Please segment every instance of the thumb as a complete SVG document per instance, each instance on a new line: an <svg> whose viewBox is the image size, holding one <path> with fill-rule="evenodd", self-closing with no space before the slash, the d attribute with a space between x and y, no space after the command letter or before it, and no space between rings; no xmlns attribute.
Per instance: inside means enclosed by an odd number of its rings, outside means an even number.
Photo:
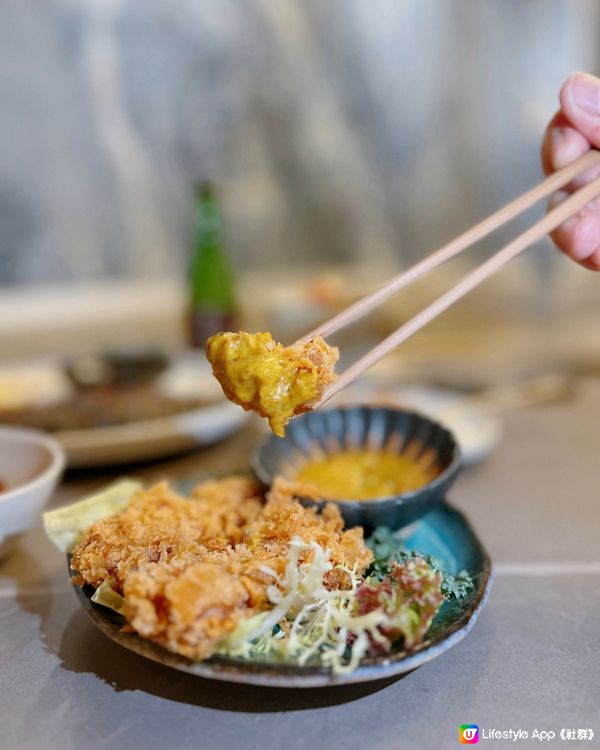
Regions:
<svg viewBox="0 0 600 750"><path fill-rule="evenodd" d="M560 100L563 112L574 127L596 148L600 148L600 79L585 73L576 73L568 78L562 86L560 94Z"/></svg>

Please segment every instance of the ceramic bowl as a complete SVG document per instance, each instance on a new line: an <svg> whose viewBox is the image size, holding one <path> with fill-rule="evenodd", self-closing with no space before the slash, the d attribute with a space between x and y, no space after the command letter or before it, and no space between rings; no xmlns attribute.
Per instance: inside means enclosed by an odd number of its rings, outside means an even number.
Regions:
<svg viewBox="0 0 600 750"><path fill-rule="evenodd" d="M8 555L13 543L19 535L28 530L36 521L45 503L57 485L65 465L65 458L63 450L57 441L43 433L32 430L8 427L0 427L0 481L6 488L0 492L0 559Z"/></svg>
<svg viewBox="0 0 600 750"><path fill-rule="evenodd" d="M351 498L340 500L316 500L304 497L299 498L305 505L314 504L321 506L326 502L333 502L338 505L347 526L362 526L367 534L378 526L387 526L392 529L398 529L411 523L435 508L443 499L458 474L461 464L460 449L453 435L439 423L418 413L390 408L360 406L307 413L296 418L287 426L285 438L270 436L258 449L252 458L252 468L258 479L267 487L279 475L291 480L307 461L321 459L327 455L345 450L367 449L401 453L409 451L414 458L435 452L441 471L431 482L416 490L395 495L362 501Z"/></svg>

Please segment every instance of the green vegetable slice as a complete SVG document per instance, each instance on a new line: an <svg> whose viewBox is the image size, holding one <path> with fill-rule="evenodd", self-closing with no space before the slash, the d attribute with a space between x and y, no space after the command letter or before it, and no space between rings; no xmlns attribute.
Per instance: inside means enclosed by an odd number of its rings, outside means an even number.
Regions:
<svg viewBox="0 0 600 750"><path fill-rule="evenodd" d="M114 591L106 579L99 586L91 597L91 601L111 609L121 615L123 609L124 599L118 592Z"/></svg>
<svg viewBox="0 0 600 750"><path fill-rule="evenodd" d="M454 576L446 572L440 561L430 555L424 554L414 551L407 551L402 540L387 527L377 527L367 542L374 555L374 559L364 578L380 581L392 572L394 563L405 564L408 560L423 559L436 572L440 572L443 578L441 589L446 599L454 599L459 600L468 596L474 588L474 583L468 572L463 570Z"/></svg>
<svg viewBox="0 0 600 750"><path fill-rule="evenodd" d="M143 489L143 485L138 481L127 479L116 482L100 492L75 503L44 514L43 518L45 530L51 541L63 552L70 552L74 547L85 530L97 521L114 514L118 513L124 509L133 495Z"/></svg>

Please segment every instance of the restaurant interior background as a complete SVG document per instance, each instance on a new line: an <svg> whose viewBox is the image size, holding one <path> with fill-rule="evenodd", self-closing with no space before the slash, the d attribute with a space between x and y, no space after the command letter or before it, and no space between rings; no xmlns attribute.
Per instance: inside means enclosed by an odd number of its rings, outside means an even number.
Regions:
<svg viewBox="0 0 600 750"><path fill-rule="evenodd" d="M194 235L194 185L208 178L217 186L225 219L226 246L234 268L241 325L250 330L264 328L288 341L386 278L419 259L540 180L539 148L544 126L556 108L559 85L575 69L598 72L598 5L592 1L540 0L397 0L364 4L361 0L219 2L98 0L38 4L21 0L0 7L0 132L4 146L0 169L0 357L5 360L118 346L178 347L185 338L186 276ZM485 385L549 371L595 372L600 330L596 277L566 260L545 240L428 327L380 367L399 380ZM390 331L524 225L519 221L395 298L365 323L336 338L348 358Z"/></svg>
<svg viewBox="0 0 600 750"><path fill-rule="evenodd" d="M594 0L3 0L0 4L0 692L1 750L259 748L371 750L456 748L464 727L543 729L590 732L600 738L598 438L600 417L600 277L567 259L547 239L533 246L398 348L330 403L365 403L419 411L449 427L460 445L447 469L451 482L462 460L463 468L447 504L427 487L439 507L399 533L411 549L439 556L460 579L464 568L478 587L424 650L379 655L364 667L369 682L310 689L267 687L279 664L252 664L227 683L236 668L203 680L209 661L171 670L173 655L107 621L69 576L64 553L47 538L40 513L64 508L92 495L82 517L113 494L112 481L133 476L149 488L163 480L186 496L197 481L253 467L268 438L267 423L226 400L201 351L189 351L190 263L197 238L195 188L207 179L215 186L224 220L224 245L233 269L240 329L269 332L287 344L541 181L540 143L566 76L579 69L600 75L600 3ZM340 371L545 212L542 205L399 293L369 316L326 340L342 349ZM87 353L148 353L172 353L132 387L79 386L66 363L91 361ZM23 416L53 420L57 442L49 469L28 446L48 437L5 427L27 423ZM327 447L356 445L356 421L350 418L338 444L336 418L325 417ZM408 455L438 431L405 442L401 427L387 445ZM368 441L387 438L383 420L371 421ZM407 506L430 510L411 492Z"/></svg>

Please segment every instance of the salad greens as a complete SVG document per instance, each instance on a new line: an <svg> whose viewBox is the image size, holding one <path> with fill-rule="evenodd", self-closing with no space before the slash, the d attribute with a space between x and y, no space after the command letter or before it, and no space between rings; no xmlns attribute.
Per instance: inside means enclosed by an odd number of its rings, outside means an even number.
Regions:
<svg viewBox="0 0 600 750"><path fill-rule="evenodd" d="M453 576L444 570L440 561L430 555L425 555L412 551L407 551L402 540L392 531L387 527L377 527L367 542L374 555L374 561L367 572L367 576L380 580L390 573L394 563L404 564L411 559L423 559L435 571L441 573L443 579L441 589L446 599L461 599L469 595L474 585L471 576L464 570Z"/></svg>
<svg viewBox="0 0 600 750"><path fill-rule="evenodd" d="M281 579L265 566L263 572L273 577L273 583L267 593L274 608L243 622L221 645L219 653L252 660L283 661L303 665L316 660L336 673L353 671L365 655L388 653L395 647L412 648L426 637L444 601L452 601L453 612L473 588L473 582L466 570L454 576L446 573L434 558L406 550L402 542L388 528L377 529L367 542L374 553L374 560L363 578L353 570L337 567L348 576L348 588L330 590L325 586L326 574L333 569L328 552L315 543L305 544L298 536L292 540L285 576Z"/></svg>
<svg viewBox="0 0 600 750"><path fill-rule="evenodd" d="M329 590L325 583L327 573L334 569L328 550L323 550L316 542L306 543L294 536L290 545L290 556L283 579L265 565L263 572L273 577L273 584L266 592L274 608L243 622L219 647L220 653L252 660L284 661L304 665L314 658L337 673L352 672L367 653L388 653L399 638L408 649L421 641L443 601L441 590L442 577L423 560L412 559L403 564L393 564L390 574L379 580L362 579L353 569L337 566L335 570L344 572L348 578L348 587Z"/></svg>

